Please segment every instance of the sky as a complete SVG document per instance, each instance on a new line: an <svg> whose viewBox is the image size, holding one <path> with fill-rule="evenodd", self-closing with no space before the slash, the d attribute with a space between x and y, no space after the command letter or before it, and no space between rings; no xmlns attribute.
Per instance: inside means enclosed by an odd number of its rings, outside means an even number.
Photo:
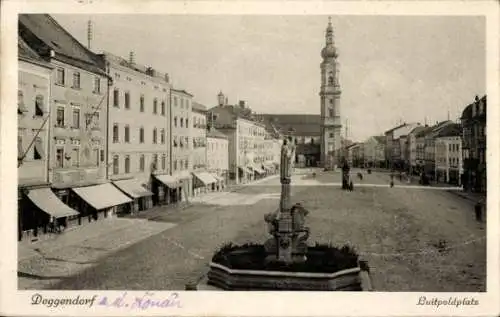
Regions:
<svg viewBox="0 0 500 317"><path fill-rule="evenodd" d="M194 100L210 108L217 104L217 95L221 90L232 104L244 99L250 108L258 113L320 114L320 52L324 45L328 16L224 15L72 15L52 15L56 20L83 44L87 43L87 25L89 18L93 24L92 50L96 52L106 51L127 58L130 51L134 52L136 62L169 73L174 88L187 90L194 95ZM339 53L341 94L340 109L343 125L347 122L349 139L362 141L373 135L378 135L402 122L434 123L446 119L456 120L466 105L473 101L475 95L484 95L486 89L485 18L468 16L332 16L335 44Z"/></svg>

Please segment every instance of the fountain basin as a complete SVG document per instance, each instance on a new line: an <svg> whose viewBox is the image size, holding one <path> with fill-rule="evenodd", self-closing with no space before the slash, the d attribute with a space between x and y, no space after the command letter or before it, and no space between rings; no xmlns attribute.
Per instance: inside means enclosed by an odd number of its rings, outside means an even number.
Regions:
<svg viewBox="0 0 500 317"><path fill-rule="evenodd" d="M246 245L242 246L233 246L225 247L215 254L209 266L209 271L205 278L194 289L213 290L257 291L261 290L312 291L361 291L371 289L368 272L359 265L357 256L352 250L344 248L340 249L328 246L314 246L308 248L306 261L302 263L294 263L288 266L283 264L274 262L268 263L265 259L267 255L263 245Z"/></svg>

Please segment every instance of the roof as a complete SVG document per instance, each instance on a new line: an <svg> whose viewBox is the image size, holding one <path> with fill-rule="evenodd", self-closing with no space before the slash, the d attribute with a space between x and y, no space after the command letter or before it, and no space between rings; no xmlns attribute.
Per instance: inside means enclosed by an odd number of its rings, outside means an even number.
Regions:
<svg viewBox="0 0 500 317"><path fill-rule="evenodd" d="M136 63L130 63L130 61L124 58L106 51L101 54L97 54L99 56L112 64L117 64L121 66L126 67L134 71L139 72L145 75L163 80L164 82L169 83L169 78L168 73L163 73L156 70L151 67L143 65Z"/></svg>
<svg viewBox="0 0 500 317"><path fill-rule="evenodd" d="M225 105L223 106L216 106L209 109L207 111L218 115L215 121L215 125L218 129L222 126L229 126L233 125L233 128L235 128L234 124L236 119L240 118L254 122L256 124L265 125L265 122L261 122L256 114L252 112L251 108L229 105Z"/></svg>
<svg viewBox="0 0 500 317"><path fill-rule="evenodd" d="M407 125L407 123L404 123L391 129L384 132L386 133L383 134L387 134L393 132L393 131L403 127Z"/></svg>
<svg viewBox="0 0 500 317"><path fill-rule="evenodd" d="M410 134L414 134L414 135L419 133L420 132L425 130L427 128L424 126L418 126L416 127L412 130L411 130Z"/></svg>
<svg viewBox="0 0 500 317"><path fill-rule="evenodd" d="M212 127L213 128L208 129L206 135L207 138L216 138L227 139L228 137L223 133L216 129Z"/></svg>
<svg viewBox="0 0 500 317"><path fill-rule="evenodd" d="M53 58L60 61L86 70L95 73L107 76L102 67L98 56L86 48L60 25L49 14L19 14L19 34L26 42L30 47L40 55L47 58L51 57L50 52L55 52Z"/></svg>
<svg viewBox="0 0 500 317"><path fill-rule="evenodd" d="M428 133L432 132L433 128L433 127L428 126L424 126L420 131L416 133L416 137L418 138L421 137L425 137Z"/></svg>
<svg viewBox="0 0 500 317"><path fill-rule="evenodd" d="M456 123L454 123L446 126L441 129L438 134L437 137L442 137L459 136L462 134L461 127L462 126Z"/></svg>
<svg viewBox="0 0 500 317"><path fill-rule="evenodd" d="M300 136L320 136L321 119L320 115L306 114L259 114L258 116L262 118L266 124L271 124L279 130L282 133L286 134L290 129L294 129L294 134Z"/></svg>
<svg viewBox="0 0 500 317"><path fill-rule="evenodd" d="M203 112L207 112L207 107L199 103L193 101L192 104L192 110L195 111Z"/></svg>
<svg viewBox="0 0 500 317"><path fill-rule="evenodd" d="M477 96L475 101L468 105L466 107L463 111L460 119L471 119L473 115L473 108L475 105L477 101L476 101L478 98L480 103L483 103L484 107L485 108L486 108L487 102L487 97L485 94L480 100Z"/></svg>
<svg viewBox="0 0 500 317"><path fill-rule="evenodd" d="M176 89L172 88L171 90L174 92L183 94L187 95L191 97L193 97L193 95L184 90Z"/></svg>
<svg viewBox="0 0 500 317"><path fill-rule="evenodd" d="M386 141L386 137L384 136L373 136L373 137L377 142L381 144L385 144Z"/></svg>
<svg viewBox="0 0 500 317"><path fill-rule="evenodd" d="M26 61L30 62L49 68L53 68L53 66L38 55L34 50L30 48L26 42L20 37L18 37L18 58Z"/></svg>

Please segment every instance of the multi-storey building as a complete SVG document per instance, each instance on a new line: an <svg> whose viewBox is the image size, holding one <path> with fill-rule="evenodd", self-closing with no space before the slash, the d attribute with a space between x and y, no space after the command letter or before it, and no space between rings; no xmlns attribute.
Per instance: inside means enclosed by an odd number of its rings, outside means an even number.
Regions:
<svg viewBox="0 0 500 317"><path fill-rule="evenodd" d="M229 173L229 147L228 138L226 135L214 128L209 126L206 133L206 140L207 144L206 149L207 165L207 169L217 180L217 185L220 190L227 184Z"/></svg>
<svg viewBox="0 0 500 317"><path fill-rule="evenodd" d="M387 161L386 166L390 168L403 168L401 158L402 153L404 153L404 148L402 152L402 144L404 144L407 136L409 132L413 130L420 123L404 123L400 125L385 132L385 156ZM403 135L403 140L398 140L402 137Z"/></svg>
<svg viewBox="0 0 500 317"><path fill-rule="evenodd" d="M288 134L292 129L296 143L296 149L295 165L301 167L319 166L321 157L320 153L321 147L321 115L301 114L260 114L257 118L261 118L266 125L269 132L273 132L272 138L279 139L281 144L282 140L282 136Z"/></svg>
<svg viewBox="0 0 500 317"><path fill-rule="evenodd" d="M462 144L464 164L464 178L463 180L464 190L485 193L487 189L486 166L486 129L487 99L486 95L480 98L477 95L474 101L465 108L462 114L461 119L463 130L463 144Z"/></svg>
<svg viewBox="0 0 500 317"><path fill-rule="evenodd" d="M405 147L406 151L405 156L405 164L407 168L409 175L418 174L417 163L417 156L418 151L417 146L417 136L420 132L425 130L425 127L421 126L417 126L407 135Z"/></svg>
<svg viewBox="0 0 500 317"><path fill-rule="evenodd" d="M384 136L372 136L363 143L364 147L364 151L365 163L367 167L381 167L384 162L385 158L384 154L385 138Z"/></svg>
<svg viewBox="0 0 500 317"><path fill-rule="evenodd" d="M81 224L84 216L88 216L88 221L97 220L102 213L106 217L113 214L123 208L129 208L131 200L112 185L106 182L107 155L107 109L108 77L99 63L99 57L83 46L65 30L49 15L39 14L24 14L19 16L19 36L44 59L50 62L54 68L51 75L50 125L49 164L49 178L52 187L61 200L80 213L76 216L62 217L51 215L64 224Z"/></svg>
<svg viewBox="0 0 500 317"><path fill-rule="evenodd" d="M192 95L184 90L175 89L171 89L171 120L170 124L171 130L170 134L171 136L171 170L173 175L181 187L180 200L185 201L193 195L192 186L192 177L193 163L192 152L193 148L192 143L192 121L191 117L192 113Z"/></svg>
<svg viewBox="0 0 500 317"><path fill-rule="evenodd" d="M424 159L425 161L424 170L427 175L429 175L432 180L436 180L435 157L435 141L436 137L442 129L449 125L454 123L448 119L447 121L437 122L436 123L429 132L425 134L424 145Z"/></svg>
<svg viewBox="0 0 500 317"><path fill-rule="evenodd" d="M416 154L416 162L415 173L419 175L425 172L425 162L426 164L425 155L425 144L426 136L427 134L432 132L432 128L427 125L422 128L425 128L415 134Z"/></svg>
<svg viewBox="0 0 500 317"><path fill-rule="evenodd" d="M228 137L229 149L229 174L231 179L234 179L236 183L244 182L248 182L266 173L261 164L265 161L264 144L266 132L264 123L259 120L256 115L252 113L251 109L246 106L244 101L240 101L237 106L227 104L227 100L221 92L218 96L219 103L218 106L209 109L209 114L210 124Z"/></svg>
<svg viewBox="0 0 500 317"><path fill-rule="evenodd" d="M163 176L170 173L170 157L169 153L170 125L169 109L170 86L168 76L151 68L135 63L134 56L131 51L128 60L110 53L105 53L101 56L107 72L112 79L112 84L108 100L109 104L109 129L108 142L109 159L108 178L123 191L134 199L137 209L143 210L151 206L152 201L156 204L172 201L175 197L176 188L170 188L166 183L173 187L174 182L162 182Z"/></svg>
<svg viewBox="0 0 500 317"><path fill-rule="evenodd" d="M462 151L461 128L459 124L451 124L443 128L436 137L435 142L435 172L437 181L444 181L447 183L452 183L457 185L461 185L461 175L463 172Z"/></svg>
<svg viewBox="0 0 500 317"><path fill-rule="evenodd" d="M53 68L49 63L45 61L20 38L18 38L18 226L18 239L31 239L29 235L38 229L38 225L47 223L50 215L47 211L34 208L32 199L38 199L37 193L43 193L54 196L49 187L50 183L48 171L50 158L49 145L49 132L51 123L49 114L50 108L50 78ZM71 214L78 214L70 208L64 208L64 204L56 198L55 201L59 203L59 212L65 210Z"/></svg>
<svg viewBox="0 0 500 317"><path fill-rule="evenodd" d="M220 181L211 174L207 172L207 121L206 123L207 110L205 106L195 102L192 102L192 111L191 115L192 121L191 135L193 148L192 152L193 176L192 183L193 181L193 189L194 195L198 195L199 193L208 191L214 188L214 186Z"/></svg>

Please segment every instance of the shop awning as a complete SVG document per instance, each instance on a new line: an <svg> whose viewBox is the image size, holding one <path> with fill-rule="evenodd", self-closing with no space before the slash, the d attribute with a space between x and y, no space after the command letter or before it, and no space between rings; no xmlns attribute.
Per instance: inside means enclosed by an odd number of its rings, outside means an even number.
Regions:
<svg viewBox="0 0 500 317"><path fill-rule="evenodd" d="M274 167L269 165L270 164L262 164L262 167L267 170L269 171L273 171L274 169Z"/></svg>
<svg viewBox="0 0 500 317"><path fill-rule="evenodd" d="M179 187L180 185L177 179L173 176L166 174L162 175L155 175L155 178L168 187L174 189Z"/></svg>
<svg viewBox="0 0 500 317"><path fill-rule="evenodd" d="M253 171L248 167L243 166L239 166L239 170L240 168L244 173L253 174Z"/></svg>
<svg viewBox="0 0 500 317"><path fill-rule="evenodd" d="M78 215L80 213L65 204L54 194L50 188L43 188L37 189L30 190L27 196L33 203L46 213L54 217L59 218L70 216Z"/></svg>
<svg viewBox="0 0 500 317"><path fill-rule="evenodd" d="M72 190L79 196L94 208L97 210L99 210L123 204L132 202L132 200L115 187L109 183L108 183L98 185L86 187L73 188Z"/></svg>
<svg viewBox="0 0 500 317"><path fill-rule="evenodd" d="M211 174L216 180L220 182L224 182L225 180L224 178L214 174Z"/></svg>
<svg viewBox="0 0 500 317"><path fill-rule="evenodd" d="M143 186L141 184L139 180L135 179L126 179L128 180L123 180L113 181L113 184L128 195L133 198L138 198L147 196L151 196L154 194L148 190Z"/></svg>
<svg viewBox="0 0 500 317"><path fill-rule="evenodd" d="M206 172L193 172L193 175L200 180L203 184L208 185L214 183L218 182L217 181L212 175Z"/></svg>
<svg viewBox="0 0 500 317"><path fill-rule="evenodd" d="M264 174L265 172L266 171L259 166L255 165L251 165L251 168L256 172L259 174Z"/></svg>

